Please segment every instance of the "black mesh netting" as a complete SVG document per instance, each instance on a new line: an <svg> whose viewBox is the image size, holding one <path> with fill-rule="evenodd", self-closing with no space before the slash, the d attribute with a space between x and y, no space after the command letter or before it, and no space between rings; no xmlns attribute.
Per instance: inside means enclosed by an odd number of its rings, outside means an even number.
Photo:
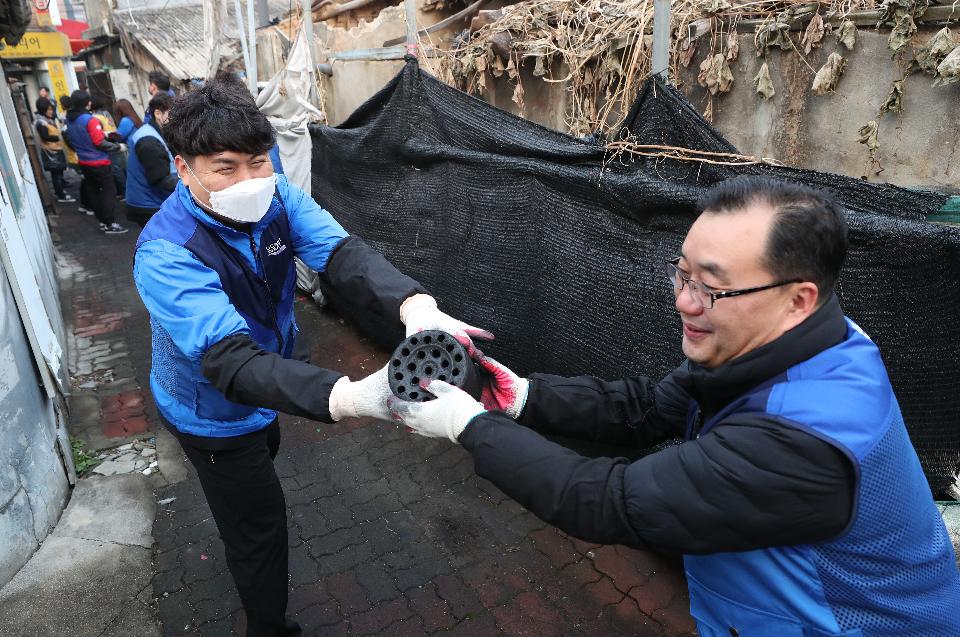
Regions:
<svg viewBox="0 0 960 637"><path fill-rule="evenodd" d="M522 120L443 84L409 61L402 72L339 127L313 127L313 194L345 227L385 253L400 269L424 283L449 313L495 332L498 340L485 349L521 373L537 371L613 378L632 374L663 375L681 361L679 323L662 263L677 252L695 212L695 202L706 186L745 172L770 174L833 190L849 211L851 250L837 291L845 311L871 335L883 352L912 436L935 494L942 497L960 461L960 301L959 228L928 224L924 217L942 205L947 195L869 183L828 173L762 165L732 167L670 160L606 161L603 147ZM736 152L675 90L652 80L645 85L626 121L635 141L712 151ZM368 324L372 335L389 347L403 338Z"/></svg>

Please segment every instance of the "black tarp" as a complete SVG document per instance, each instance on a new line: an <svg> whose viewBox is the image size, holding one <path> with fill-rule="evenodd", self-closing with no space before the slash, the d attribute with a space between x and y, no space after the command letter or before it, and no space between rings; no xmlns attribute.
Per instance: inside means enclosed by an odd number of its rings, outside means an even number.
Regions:
<svg viewBox="0 0 960 637"><path fill-rule="evenodd" d="M578 139L518 118L452 88L423 72L412 59L398 76L337 127L313 127L313 194L350 231L368 240L402 270L426 284L447 312L497 333L497 340L486 349L520 373L537 371L613 378L636 374L662 376L681 361L679 323L662 263L676 254L695 213L695 201L708 185L741 173L765 173L832 190L848 209L851 249L837 291L844 309L880 346L910 430L935 495L943 496L960 462L960 228L929 224L924 219L946 201L945 194L874 184L833 174L766 165L734 166L664 160L612 161L598 142ZM645 85L626 120L625 130L637 143L670 145L707 151L736 152L676 90L652 79ZM402 337L367 324L370 333L388 348Z"/></svg>

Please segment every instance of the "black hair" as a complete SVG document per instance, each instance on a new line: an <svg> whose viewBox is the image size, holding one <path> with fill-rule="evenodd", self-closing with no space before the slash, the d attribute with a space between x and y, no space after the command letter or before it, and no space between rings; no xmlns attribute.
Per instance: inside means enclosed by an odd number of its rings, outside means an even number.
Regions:
<svg viewBox="0 0 960 637"><path fill-rule="evenodd" d="M92 110L97 111L107 110L108 101L107 97L101 94L92 94L91 97L92 106Z"/></svg>
<svg viewBox="0 0 960 637"><path fill-rule="evenodd" d="M701 212L718 213L732 213L744 210L754 204L765 204L773 209L775 215L764 252L763 265L778 280L798 279L815 283L818 288L818 306L826 302L833 290L845 259L848 242L845 210L830 193L801 184L759 175L742 175L719 183L710 188L699 200L697 206Z"/></svg>
<svg viewBox="0 0 960 637"><path fill-rule="evenodd" d="M170 110L173 102L173 98L164 92L162 93L158 93L152 97L147 106L146 113L153 118L156 111L166 112Z"/></svg>
<svg viewBox="0 0 960 637"><path fill-rule="evenodd" d="M150 83L153 83L160 91L165 92L170 89L170 80L168 76L159 71L151 71L148 76Z"/></svg>
<svg viewBox="0 0 960 637"><path fill-rule="evenodd" d="M72 92L70 96L70 109L75 111L84 110L87 104L91 102L91 96L85 91L79 89Z"/></svg>
<svg viewBox="0 0 960 637"><path fill-rule="evenodd" d="M41 91L46 90L49 94L50 90L47 86L41 85L38 90Z"/></svg>
<svg viewBox="0 0 960 637"><path fill-rule="evenodd" d="M60 104L61 108L65 109L69 109L71 102L71 96L67 95L61 95L59 99Z"/></svg>
<svg viewBox="0 0 960 637"><path fill-rule="evenodd" d="M56 110L52 101L46 98L40 97L36 100L36 104L35 104L38 114L45 115L48 108L52 107Z"/></svg>
<svg viewBox="0 0 960 637"><path fill-rule="evenodd" d="M241 81L229 72L221 71L212 79L204 83L199 89L185 93L173 101L168 120L164 127L164 136L172 152L187 158L227 151L259 155L267 152L275 143L275 132L265 116L259 111L253 98Z"/></svg>

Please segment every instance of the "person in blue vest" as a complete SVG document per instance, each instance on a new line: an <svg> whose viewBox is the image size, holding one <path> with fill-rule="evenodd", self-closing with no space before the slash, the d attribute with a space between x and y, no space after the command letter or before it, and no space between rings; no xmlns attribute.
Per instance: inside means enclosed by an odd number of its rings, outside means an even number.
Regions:
<svg viewBox="0 0 960 637"><path fill-rule="evenodd" d="M476 472L544 520L585 541L683 553L693 617L701 637L946 637L960 635L960 578L952 545L911 442L878 348L858 326L845 316L833 291L848 247L845 212L827 193L760 176L740 176L712 187L699 202L702 213L690 228L678 256L663 265L681 322L684 363L658 383L640 376L617 381L536 374L525 380L491 358L477 356L492 377L479 402L448 384L434 381L426 387L437 399L419 405L390 399L394 417L420 435L451 438L472 454ZM644 449L677 437L686 441L637 459L585 457L545 439L541 432Z"/></svg>
<svg viewBox="0 0 960 637"><path fill-rule="evenodd" d="M443 313L419 283L401 273L359 238L350 235L306 193L275 173L267 153L276 141L274 131L240 81L224 72L197 89L176 99L162 128L181 181L139 235L134 256L134 282L150 315L152 335L151 389L159 412L196 470L225 546L225 556L247 615L247 636L300 635L300 628L286 616L288 543L285 501L273 464L280 440L277 411L329 422L360 416L386 419L389 388L385 368L354 382L342 374L293 357L297 329L294 317L295 255L319 272L331 287L355 300L370 319L402 335L426 329L444 329L472 346L471 337L491 336Z"/></svg>
<svg viewBox="0 0 960 637"><path fill-rule="evenodd" d="M129 155L127 165L126 196L127 216L143 228L152 216L175 189L179 180L173 158L161 133L170 111L172 100L166 93L159 93L150 100L146 111L150 116L147 122L132 132L128 138Z"/></svg>
<svg viewBox="0 0 960 637"><path fill-rule="evenodd" d="M78 90L70 95L70 108L66 115L67 126L64 132L64 140L76 153L82 177L81 186L81 203L91 208L98 219L100 229L107 234L121 234L127 232L127 228L117 223L115 219L115 206L116 188L111 167L110 153L119 152L125 150L125 145L112 142L106 138L101 121L91 114L92 102L90 95L86 91Z"/></svg>

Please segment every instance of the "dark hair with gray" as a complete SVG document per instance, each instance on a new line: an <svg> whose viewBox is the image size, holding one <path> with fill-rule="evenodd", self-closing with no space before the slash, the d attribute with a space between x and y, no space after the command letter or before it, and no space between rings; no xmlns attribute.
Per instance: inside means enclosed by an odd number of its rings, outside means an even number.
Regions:
<svg viewBox="0 0 960 637"><path fill-rule="evenodd" d="M259 155L268 152L275 142L275 132L265 116L258 109L254 100L241 81L229 72L221 71L216 77L206 82L198 89L179 96L173 103L164 131L164 135L172 152L187 158L227 151Z"/></svg>
<svg viewBox="0 0 960 637"><path fill-rule="evenodd" d="M720 182L709 189L699 200L697 206L700 211L718 214L742 211L754 204L764 204L773 209L775 216L764 252L764 267L778 280L799 279L816 283L819 292L818 306L826 302L830 297L845 259L848 243L845 209L827 192L796 183L760 175L743 175Z"/></svg>

